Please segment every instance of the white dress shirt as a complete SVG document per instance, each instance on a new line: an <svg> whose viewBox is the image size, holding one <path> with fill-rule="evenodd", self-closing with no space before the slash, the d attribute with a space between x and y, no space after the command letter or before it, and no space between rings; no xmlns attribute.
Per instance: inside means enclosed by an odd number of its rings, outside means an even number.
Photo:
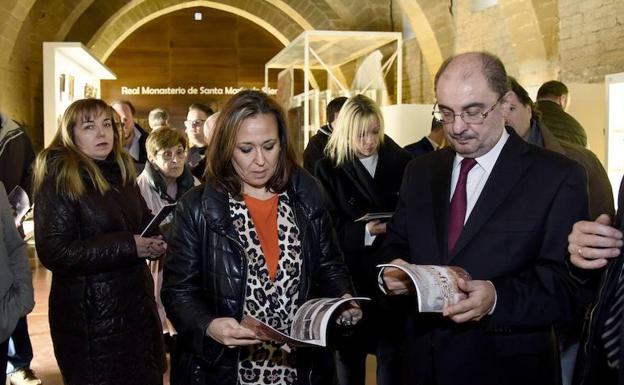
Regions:
<svg viewBox="0 0 624 385"><path fill-rule="evenodd" d="M465 224L471 213L486 183L499 156L501 151L510 135L504 129L501 137L493 148L488 152L480 157L476 158L477 163L468 173L466 186L467 200L466 213L464 223ZM454 160L451 183L451 192L449 202L452 198L456 187L460 172L461 162L464 158L456 153Z"/></svg>
<svg viewBox="0 0 624 385"><path fill-rule="evenodd" d="M359 160L373 179L375 175L375 171L378 163L378 152L373 153L375 154L365 158L357 158ZM372 235L369 231L367 225L365 225L365 237L364 242L365 246L371 246L376 238L376 235Z"/></svg>

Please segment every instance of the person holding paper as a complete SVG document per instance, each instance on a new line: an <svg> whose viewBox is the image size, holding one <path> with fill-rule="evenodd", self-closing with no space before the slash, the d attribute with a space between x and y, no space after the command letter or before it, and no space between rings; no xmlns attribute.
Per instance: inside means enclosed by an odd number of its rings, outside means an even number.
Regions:
<svg viewBox="0 0 624 385"><path fill-rule="evenodd" d="M97 99L84 99L73 102L64 113L57 132L50 145L37 156L34 184L36 250L41 263L53 273L49 304L50 330L56 358L65 384L72 385L162 384L165 361L162 332L153 293L153 283L145 259L159 258L165 251L165 242L159 238L145 238L137 235L150 219L151 215L137 187L133 161L123 149L122 139L112 120L112 110L104 101Z"/></svg>
<svg viewBox="0 0 624 385"><path fill-rule="evenodd" d="M0 304L0 384L5 384L6 378L5 369L7 365L9 338L16 328L18 321L27 315L34 308L34 294L32 282L32 276L27 258L26 244L21 237L16 228L12 212L3 183L0 182Z"/></svg>
<svg viewBox="0 0 624 385"><path fill-rule="evenodd" d="M509 107L510 86L504 65L496 56L483 52L470 52L454 56L444 61L435 78L436 103L433 114L443 124L449 147L414 160L406 170L395 215L388 225L388 235L383 247L383 260L422 265L453 265L462 267L473 280L458 279L458 287L468 296L438 313L417 313L415 300L409 312L404 346L406 363L403 367L405 384L457 384L459 379L464 382L483 385L514 384L558 384L560 375L557 342L552 328L558 323L573 317L580 288L568 272L566 247L569 230L575 222L588 216L588 202L585 173L580 165L562 155L528 144L509 127L505 127L505 112ZM387 293L397 295L414 293L408 277L398 268L383 269L382 284Z"/></svg>
<svg viewBox="0 0 624 385"><path fill-rule="evenodd" d="M146 141L147 156L148 160L143 170L137 179L137 184L146 203L152 214L156 215L165 205L174 203L185 193L200 182L191 173L185 163L186 159L187 143L186 139L179 131L166 127L162 127L150 133ZM163 262L161 258L147 261L154 280L155 296L166 342L170 343L176 332L167 320L160 298L160 292L162 285L162 276ZM171 220L173 215L169 215L160 225L167 225Z"/></svg>
<svg viewBox="0 0 624 385"><path fill-rule="evenodd" d="M162 298L168 316L178 332L177 346L172 353L171 385L192 384L252 385L264 383L309 385L331 384L334 377L332 358L328 351L317 348L295 348L259 340L255 333L239 324L244 315L250 315L287 334L298 307L309 299L324 297L349 297L353 292L351 281L333 232L324 197L316 181L296 164L293 150L288 143L286 121L280 106L264 92L244 90L230 99L220 113L210 145L204 185L193 188L178 201L171 229L164 271ZM350 302L351 308L341 311L339 318L343 324L355 324L361 317L361 311Z"/></svg>
<svg viewBox="0 0 624 385"><path fill-rule="evenodd" d="M367 213L394 211L405 166L413 157L384 134L384 122L380 109L374 101L364 95L357 95L348 99L342 108L334 129L326 148L326 157L317 163L316 174L330 200L330 214L355 285L357 294L363 296L377 296L374 277L375 257L386 234L386 221L376 219L365 222L355 221ZM372 316L365 324L359 337L337 352L338 373L341 385L363 385L365 380L365 364L367 352L378 353L377 340L380 335L398 329L390 326L392 322L381 320L395 317L377 317L382 310L375 304L367 314ZM395 351L389 337L381 343L389 348L377 355L378 385L394 384L393 377L398 368L392 366L395 358L391 352Z"/></svg>

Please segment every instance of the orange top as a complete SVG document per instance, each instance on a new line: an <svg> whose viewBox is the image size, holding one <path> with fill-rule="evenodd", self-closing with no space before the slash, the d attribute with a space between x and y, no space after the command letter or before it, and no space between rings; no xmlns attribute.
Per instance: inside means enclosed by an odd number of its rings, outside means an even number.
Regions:
<svg viewBox="0 0 624 385"><path fill-rule="evenodd" d="M280 253L279 251L277 219L278 196L277 194L266 200L261 200L244 194L244 200L254 224L266 262L267 268L269 272L269 276L271 280L275 280Z"/></svg>

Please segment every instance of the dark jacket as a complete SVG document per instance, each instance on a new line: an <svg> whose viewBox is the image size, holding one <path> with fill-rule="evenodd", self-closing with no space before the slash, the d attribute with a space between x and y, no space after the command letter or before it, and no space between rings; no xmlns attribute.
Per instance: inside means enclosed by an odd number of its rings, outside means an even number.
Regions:
<svg viewBox="0 0 624 385"><path fill-rule="evenodd" d="M172 356L172 384L212 384L233 385L237 383L237 366L240 349L229 349L207 336L206 331L213 319L223 317L231 317L241 322L246 286L247 263L244 250L235 231L229 211L228 195L216 190L209 185L203 185L190 190L178 203L172 227L164 271L164 282L161 294L168 316L179 333L179 344ZM300 282L298 304L317 297L337 297L352 291L351 283L333 232L323 196L314 179L303 169L292 174L287 191L293 205L296 224L300 230L303 259L303 275ZM327 351L306 348L297 350L298 385L325 384L331 383L333 374L333 362Z"/></svg>
<svg viewBox="0 0 624 385"><path fill-rule="evenodd" d="M161 384L165 364L161 329L153 293L153 283L145 260L138 258L134 237L149 220L150 215L136 185L120 185L120 169L115 163L108 161L97 162L112 188L102 196L88 181L84 181L86 190L78 202L56 192L54 179L50 177L43 184L35 199L35 228L37 253L43 265L53 272L49 304L49 317L51 334L57 361L65 382L69 385L106 384Z"/></svg>
<svg viewBox="0 0 624 385"><path fill-rule="evenodd" d="M0 181L4 183L7 194L10 194L14 187L18 185L24 189L30 195L31 193L30 188L31 170L35 157L31 142L25 131L14 122L0 113Z"/></svg>
<svg viewBox="0 0 624 385"><path fill-rule="evenodd" d="M571 268L573 276L590 288L594 286L595 282L598 282L596 293L592 306L588 312L584 326L577 358L573 381L574 385L624 385L624 336L624 321L621 327L619 345L620 345L619 354L620 367L618 371L611 370L607 367L604 349L604 342L600 336L603 332L613 298L618 286L618 273L623 269L624 259L621 254L608 264L606 268L597 271L591 270L582 270L573 266ZM615 223L615 227L619 227L620 231L624 230L624 215L623 206L621 201L624 197L622 186L624 186L624 177L620 186L620 192L618 196L619 208Z"/></svg>
<svg viewBox="0 0 624 385"><path fill-rule="evenodd" d="M329 137L332 132L332 126L328 123L320 128L316 134L310 139L303 153L303 166L310 174L314 175L315 171L315 167L318 161L324 158L324 151L329 139Z"/></svg>
<svg viewBox="0 0 624 385"><path fill-rule="evenodd" d="M424 155L435 150L434 146L432 145L426 135L419 141L408 145L403 148L409 152L415 157L419 156Z"/></svg>
<svg viewBox="0 0 624 385"><path fill-rule="evenodd" d="M201 181L203 178L206 166L206 151L207 147L197 147L193 146L188 150L188 154L187 158L186 163L194 177Z"/></svg>
<svg viewBox="0 0 624 385"><path fill-rule="evenodd" d="M439 150L410 162L406 170L395 215L389 224L383 251L388 261L399 257L413 264L453 265L463 267L475 280L491 280L496 290L496 303L493 313L480 320L460 324L434 313L417 313L416 300L410 308L405 340L405 372L410 384L456 384L458 377L471 384L556 384L560 372L552 330L553 324L572 318L579 285L569 275L567 264L567 237L573 223L587 218L587 197L585 173L581 166L563 156L528 144L509 129L510 134L466 223L453 250L448 252L447 237L452 171L455 153L451 148Z"/></svg>
<svg viewBox="0 0 624 385"><path fill-rule="evenodd" d="M401 183L405 167L412 158L410 154L399 146L389 136L384 136L384 142L380 147L378 153L378 161L374 179L368 172L359 160L354 160L336 167L331 159L325 158L317 163L316 175L326 192L330 202L330 214L336 230L341 247L345 254L345 259L352 275L358 295L370 296L377 294L376 281L373 277L376 263L374 257L384 238L383 234L378 236L370 247L365 246L365 230L366 222L354 222L359 218L368 213L381 212L393 212L398 200L398 193Z"/></svg>
<svg viewBox="0 0 624 385"><path fill-rule="evenodd" d="M585 130L579 122L573 117L564 111L564 109L558 103L548 100L538 100L536 103L537 108L542 114L541 119L542 123L547 126L555 137L563 141L579 145L583 147L587 147L587 136Z"/></svg>

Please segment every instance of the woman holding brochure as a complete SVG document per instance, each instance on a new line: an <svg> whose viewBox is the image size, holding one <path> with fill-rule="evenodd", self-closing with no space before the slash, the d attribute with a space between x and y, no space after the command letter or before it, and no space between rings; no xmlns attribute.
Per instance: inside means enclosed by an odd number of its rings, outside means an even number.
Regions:
<svg viewBox="0 0 624 385"><path fill-rule="evenodd" d="M161 257L165 250L165 242L158 238L145 238L137 235L151 217L137 187L132 159L123 149L121 139L112 120L112 109L101 99L86 99L73 102L64 113L58 130L50 145L38 155L35 167L34 190L35 209L34 213L37 254L43 265L52 271L52 284L49 299L49 322L55 354L65 384L72 385L162 384L165 360L160 323L153 294L153 284L145 259Z"/></svg>
<svg viewBox="0 0 624 385"><path fill-rule="evenodd" d="M157 215L160 210L166 205L173 204L192 187L198 185L199 181L192 175L190 169L186 166L187 144L186 138L177 130L166 127L161 127L151 132L146 141L147 161L143 170L137 179L137 184L146 203L153 215ZM162 286L163 264L163 258L155 260L149 260L148 264L154 281L155 295L164 336L168 348L172 342L172 337L176 334L175 330L168 321L160 297L160 291ZM169 214L160 225L168 225L173 216ZM165 239L167 235L165 231Z"/></svg>
<svg viewBox="0 0 624 385"><path fill-rule="evenodd" d="M375 255L383 241L386 230L386 222L382 219L358 220L366 214L380 212L393 212L396 205L404 168L412 157L385 134L383 118L377 103L363 95L357 95L348 99L341 109L333 132L326 147L326 157L317 163L316 175L327 193L330 201L330 214L355 285L356 294L371 297L376 295ZM362 325L361 338L353 338L353 342L336 354L340 385L363 385L365 377L365 361L367 351L376 353L378 362L377 381L379 385L394 384L390 374L398 372L392 369L392 343L388 340L388 350L381 346L376 346L380 331L389 328L389 323L376 320L375 314L380 312L379 306L374 305L369 319ZM392 318L385 314L384 319Z"/></svg>
<svg viewBox="0 0 624 385"><path fill-rule="evenodd" d="M297 348L259 340L258 334L240 324L245 315L253 316L285 333L289 333L295 312L308 299L324 297L350 297L352 290L349 275L334 237L323 194L312 177L296 165L294 155L288 142L285 118L279 105L264 93L250 90L240 92L228 101L219 115L210 145L204 185L192 189L178 202L171 230L164 272L162 299L168 314L179 334L172 358L171 384L207 384L240 385L265 383L307 385L332 383L335 375L331 355L319 348ZM337 319L344 324L357 323L362 313L354 303L349 303L350 308L343 311Z"/></svg>

